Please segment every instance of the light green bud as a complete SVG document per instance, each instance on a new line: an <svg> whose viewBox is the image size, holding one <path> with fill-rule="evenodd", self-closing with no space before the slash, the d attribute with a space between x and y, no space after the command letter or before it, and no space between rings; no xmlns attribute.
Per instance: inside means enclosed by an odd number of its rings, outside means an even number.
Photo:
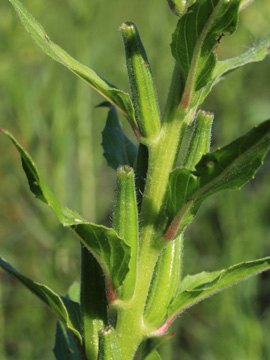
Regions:
<svg viewBox="0 0 270 360"><path fill-rule="evenodd" d="M168 2L168 4L171 10L176 16L181 17L187 12L188 8L196 2L196 0L167 0Z"/></svg>

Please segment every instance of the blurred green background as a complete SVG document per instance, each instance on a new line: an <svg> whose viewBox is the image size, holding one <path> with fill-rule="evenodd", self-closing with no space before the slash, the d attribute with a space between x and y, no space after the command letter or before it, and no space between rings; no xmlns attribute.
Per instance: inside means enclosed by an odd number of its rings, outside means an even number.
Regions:
<svg viewBox="0 0 270 360"><path fill-rule="evenodd" d="M108 167L102 156L101 133L106 117L106 110L93 108L103 99L67 70L47 57L33 42L22 26L7 0L0 3L0 126L9 129L32 155L42 174L63 204L83 214L87 219L101 223L108 223L112 206L115 177L114 171ZM154 72L161 105L163 107L173 65L169 44L177 20L169 11L165 0L116 0L23 0L24 4L43 25L52 39L79 60L90 66L105 79L128 91L128 83L121 39L118 27L123 21L132 20L138 25ZM70 283L79 278L79 244L72 234L62 228L47 207L34 199L27 186L18 155L6 137L0 136L0 237L1 255L20 271L40 282L45 283L60 294L65 294ZM161 351L164 359L199 360L270 360L270 274L265 273L203 302L182 315L173 326L176 333L172 346L166 344ZM270 156L255 178L241 191L224 192L211 198L203 207L185 237L184 272L189 273L219 269L235 263L270 255ZM17 360L49 360L54 358L52 352L56 319L44 305L13 279L0 271L0 359ZM262 63L252 64L231 74L216 87L202 107L215 113L212 148L224 145L258 123L270 117L270 57ZM223 38L219 51L219 58L234 56L246 50L270 31L270 4L268 0L257 0L241 14L238 32L232 36Z"/></svg>

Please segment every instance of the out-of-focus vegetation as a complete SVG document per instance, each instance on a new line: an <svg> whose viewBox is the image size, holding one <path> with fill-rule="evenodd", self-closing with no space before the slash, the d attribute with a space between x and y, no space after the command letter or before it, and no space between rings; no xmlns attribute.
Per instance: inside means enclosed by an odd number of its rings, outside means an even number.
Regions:
<svg viewBox="0 0 270 360"><path fill-rule="evenodd" d="M9 129L30 152L45 178L61 199L62 203L81 213L90 220L102 223L110 221L115 175L102 157L101 131L105 123L106 110L94 108L102 99L66 70L43 54L26 33L7 0L0 3L0 126ZM123 21L132 20L138 25L153 68L161 104L164 103L173 65L169 43L177 19L170 13L165 0L110 1L100 0L24 0L24 4L44 26L52 39L81 61L88 64L102 76L118 86L128 90L121 38L117 28ZM19 158L6 138L0 137L0 238L1 254L22 272L64 294L72 281L79 278L79 244L72 234L61 228L51 212L32 197L20 166ZM270 275L266 273L212 298L193 308L181 317L173 327L178 330L171 349L167 343L162 350L164 359L199 360L258 360L270 358L269 332L270 328ZM226 192L213 197L200 211L199 215L186 235L184 269L189 273L223 268L235 263L270 255L270 162L269 156L257 177L240 192ZM270 117L270 57L262 63L248 65L230 75L218 85L203 107L215 113L213 148L223 145L245 132L254 125ZM52 352L56 319L45 307L14 280L1 272L0 311L0 359L41 360L53 359ZM242 13L238 32L231 37L223 37L218 56L224 58L239 54L270 31L270 3L266 0L257 0Z"/></svg>

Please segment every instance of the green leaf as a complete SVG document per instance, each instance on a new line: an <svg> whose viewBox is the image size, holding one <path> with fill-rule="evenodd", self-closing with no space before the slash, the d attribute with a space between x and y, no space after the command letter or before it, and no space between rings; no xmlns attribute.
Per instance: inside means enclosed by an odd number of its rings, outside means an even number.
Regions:
<svg viewBox="0 0 270 360"><path fill-rule="evenodd" d="M104 80L92 70L79 62L72 57L59 46L51 41L49 37L45 32L43 28L22 5L19 0L9 0L16 11L22 23L33 39L42 49L49 56L66 67L87 83L110 102L117 107L122 114L127 118L133 128L137 130L137 126L135 118L134 109L129 94L115 87Z"/></svg>
<svg viewBox="0 0 270 360"><path fill-rule="evenodd" d="M108 115L105 127L102 132L102 145L104 150L103 154L107 161L108 166L109 166L116 170L119 166L124 165L128 165L134 168L135 166L137 155L137 147L129 139L125 134L121 125L119 121L115 107L111 105Z"/></svg>
<svg viewBox="0 0 270 360"><path fill-rule="evenodd" d="M204 100L211 90L214 85L219 82L222 76L227 74L236 69L247 64L254 62L262 61L269 54L270 50L270 33L256 45L252 46L249 50L242 54L236 57L223 61L218 61L212 75L212 79L202 90L200 100L200 104Z"/></svg>
<svg viewBox="0 0 270 360"><path fill-rule="evenodd" d="M228 145L214 152L204 155L201 160L196 166L196 172L192 172L185 168L178 168L173 171L170 176L169 190L168 213L171 223L165 234L165 238L171 240L189 224L198 210L203 200L209 196L219 191L227 189L239 189L249 180L253 178L256 172L261 165L270 145L270 119L251 130L245 135L239 138Z"/></svg>
<svg viewBox="0 0 270 360"><path fill-rule="evenodd" d="M170 334L167 334L167 335L150 338L144 341L141 346L141 358L144 360L160 360L161 358L157 350L159 347L169 340L174 336L174 333Z"/></svg>
<svg viewBox="0 0 270 360"><path fill-rule="evenodd" d="M56 330L55 345L53 350L56 360L81 360L80 355L78 349L74 340L62 322L58 321L57 324ZM79 305L80 301L80 283L76 281L69 287L66 298L71 300ZM79 314L79 318L81 313L76 313ZM81 323L81 317L80 320Z"/></svg>
<svg viewBox="0 0 270 360"><path fill-rule="evenodd" d="M80 309L79 304L65 297L61 297L45 285L36 282L21 274L2 258L0 256L0 267L16 278L26 287L42 301L51 308L65 325L72 335L78 340L81 345L82 342L81 332L81 328Z"/></svg>
<svg viewBox="0 0 270 360"><path fill-rule="evenodd" d="M221 291L235 284L252 276L260 274L262 272L270 269L270 257L266 257L266 258L245 262L235 265L223 270L211 272L204 272L194 275L189 275L185 277L181 283L179 291L175 299L170 305L168 309L168 319L174 318L182 312L208 297Z"/></svg>
<svg viewBox="0 0 270 360"><path fill-rule="evenodd" d="M80 283L78 281L74 281L69 288L67 293L66 297L75 302L80 303Z"/></svg>
<svg viewBox="0 0 270 360"><path fill-rule="evenodd" d="M105 275L107 282L107 286L113 286L108 291L113 291L121 286L129 270L130 252L130 248L124 240L120 238L114 230L103 226L85 222L85 223L71 225L70 227L74 233L78 236L80 240L90 251L97 259Z"/></svg>
<svg viewBox="0 0 270 360"><path fill-rule="evenodd" d="M81 216L65 207L61 207L57 199L42 180L38 171L33 161L29 155L9 132L1 128L0 130L9 137L19 152L21 156L23 168L27 177L31 191L35 194L36 197L48 205L53 211L63 226L68 226L78 236L80 240L90 251L98 261L104 272L107 282L108 291L112 291L121 285L129 269L128 265L130 258L130 246L122 239L121 239L113 229L87 222Z"/></svg>
<svg viewBox="0 0 270 360"><path fill-rule="evenodd" d="M173 35L171 47L173 56L179 64L182 75L185 81L185 89L181 103L184 108L188 108L194 93L204 87L208 82L212 80L213 72L217 62L214 50L217 45L220 35L224 33L233 33L236 29L238 18L240 0L233 0L229 1L225 0L198 0L178 22L176 29Z"/></svg>
<svg viewBox="0 0 270 360"><path fill-rule="evenodd" d="M64 325L60 322L58 321L57 323L55 339L55 343L53 351L55 356L56 360L80 360L81 358L78 350L76 346L74 341Z"/></svg>
<svg viewBox="0 0 270 360"><path fill-rule="evenodd" d="M145 360L161 360L161 358L159 354L156 350L155 350L151 352L148 356L143 359Z"/></svg>

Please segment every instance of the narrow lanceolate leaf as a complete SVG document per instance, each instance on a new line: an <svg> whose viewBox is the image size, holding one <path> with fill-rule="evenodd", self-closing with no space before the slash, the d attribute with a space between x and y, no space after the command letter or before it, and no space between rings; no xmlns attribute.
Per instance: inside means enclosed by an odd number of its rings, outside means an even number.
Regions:
<svg viewBox="0 0 270 360"><path fill-rule="evenodd" d="M194 172L184 168L178 168L173 171L170 176L168 209L168 213L171 223L164 236L167 240L171 240L187 226L192 220L203 200L209 196L219 191L227 189L239 189L249 180L253 178L256 172L261 165L270 145L270 119L254 128L245 135L239 138L228 145L214 152L204 155L201 160L196 166L196 171Z"/></svg>
<svg viewBox="0 0 270 360"><path fill-rule="evenodd" d="M45 32L43 28L22 5L19 0L9 0L16 11L22 23L33 39L42 49L46 54L66 67L86 82L109 101L119 109L128 120L135 131L137 128L132 102L128 94L105 81L92 70L79 62L72 57L59 46L51 41L49 37Z"/></svg>
<svg viewBox="0 0 270 360"><path fill-rule="evenodd" d="M208 82L206 86L202 89L200 97L200 104L204 100L211 90L214 85L219 82L222 77L223 76L240 67L250 63L255 62L262 61L270 52L270 33L256 45L252 46L249 50L242 54L236 57L226 60L222 61L218 61L213 72L212 76L212 80Z"/></svg>
<svg viewBox="0 0 270 360"><path fill-rule="evenodd" d="M53 350L55 357L56 360L81 360L80 354L77 348L73 339L70 334L67 330L65 326L59 321L57 323L54 348Z"/></svg>
<svg viewBox="0 0 270 360"><path fill-rule="evenodd" d="M122 358L117 338L116 333L113 327L109 326L99 332L99 348L98 359L96 360L122 360Z"/></svg>
<svg viewBox="0 0 270 360"><path fill-rule="evenodd" d="M107 161L108 166L109 166L116 170L119 166L126 165L133 167L135 166L137 154L137 147L129 139L125 134L121 125L119 121L115 107L111 105L108 115L105 127L102 132L102 145L104 150L103 154Z"/></svg>
<svg viewBox="0 0 270 360"><path fill-rule="evenodd" d="M117 297L118 297L124 300L130 299L133 295L135 289L137 273L138 249L139 242L138 221L138 214L136 196L135 188L134 171L133 169L127 166L123 166L118 169L117 174L117 183L115 195L114 206L113 227L120 237L126 239L126 241L130 247L131 253L131 259L129 265L130 269L122 285L117 292Z"/></svg>
<svg viewBox="0 0 270 360"><path fill-rule="evenodd" d="M161 336L157 336L148 339L143 342L141 346L141 359L144 360L152 360L161 359L161 358L157 350L162 345L169 340L174 336L174 333Z"/></svg>
<svg viewBox="0 0 270 360"><path fill-rule="evenodd" d="M162 324L167 313L167 309L169 305L174 298L178 290L181 276L183 241L182 234L179 238L170 243L163 251L157 263L153 277L149 294L147 301L144 317L146 323L157 328Z"/></svg>
<svg viewBox="0 0 270 360"><path fill-rule="evenodd" d="M11 134L4 129L0 129L5 134L9 137L17 149L21 156L22 164L24 170L27 177L30 188L36 197L48 205L53 211L63 226L68 226L79 238L83 245L85 245L95 257L101 266L106 278L107 282L108 291L112 292L121 285L129 269L128 265L130 258L130 246L122 239L121 239L113 229L87 222L78 214L66 208L61 206L56 198L41 178L38 169L29 155Z"/></svg>
<svg viewBox="0 0 270 360"><path fill-rule="evenodd" d="M81 346L78 351L78 349L74 340L64 324L59 321L57 323L54 348L53 350L56 360L81 360L80 353L82 353L83 349ZM80 303L80 286L79 282L75 281L70 287L66 297L74 302L78 304Z"/></svg>
<svg viewBox="0 0 270 360"><path fill-rule="evenodd" d="M211 128L214 115L200 110L197 115L192 125L192 132L183 162L183 166L190 170L195 170L195 167L200 160L204 154L208 152L210 148L211 134Z"/></svg>
<svg viewBox="0 0 270 360"><path fill-rule="evenodd" d="M81 335L82 327L81 329L80 309L79 304L67 298L61 297L45 285L36 282L27 277L20 273L2 258L0 256L0 267L6 271L17 279L35 295L53 310L79 344L82 344L82 339Z"/></svg>
<svg viewBox="0 0 270 360"><path fill-rule="evenodd" d="M172 319L187 309L208 297L252 276L260 274L262 272L270 269L270 257L242 263L229 267L228 269L212 272L204 272L191 276L189 275L185 277L181 283L179 291L175 299L170 305L168 309L168 325Z"/></svg>
<svg viewBox="0 0 270 360"><path fill-rule="evenodd" d="M158 135L160 128L160 115L158 101L155 86L151 69L149 62L136 25L130 22L128 22L121 25L120 29L123 39L125 50L127 67L129 79L132 100L135 110L135 114L139 129L142 136L149 139Z"/></svg>
<svg viewBox="0 0 270 360"><path fill-rule="evenodd" d="M216 61L215 47L217 46L220 36L225 33L233 33L236 29L238 18L240 0L211 0L197 0L193 6L189 10L178 22L176 29L173 35L171 47L172 53L179 65L182 75L185 80L185 89L181 103L184 108L189 108L191 99L195 92L204 87L208 82L212 80L213 72L215 68L217 60Z"/></svg>

